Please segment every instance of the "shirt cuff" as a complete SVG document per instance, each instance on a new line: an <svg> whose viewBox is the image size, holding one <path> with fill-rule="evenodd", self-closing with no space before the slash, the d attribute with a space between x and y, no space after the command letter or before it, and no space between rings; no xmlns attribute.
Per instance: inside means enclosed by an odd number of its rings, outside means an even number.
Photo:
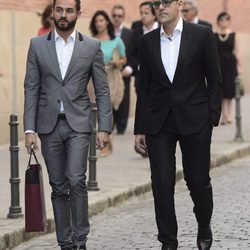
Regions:
<svg viewBox="0 0 250 250"><path fill-rule="evenodd" d="M25 134L31 134L29 133L34 134L35 134L35 131L33 130L27 130L26 129Z"/></svg>

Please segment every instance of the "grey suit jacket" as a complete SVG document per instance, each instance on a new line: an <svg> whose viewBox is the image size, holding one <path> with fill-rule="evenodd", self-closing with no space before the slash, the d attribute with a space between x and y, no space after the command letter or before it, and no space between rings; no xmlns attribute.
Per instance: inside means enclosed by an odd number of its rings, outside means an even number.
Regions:
<svg viewBox="0 0 250 250"><path fill-rule="evenodd" d="M83 35L77 32L77 37L75 43L72 57L66 74L64 79L62 79L56 52L54 32L49 33L49 34L31 39L28 55L26 73L24 85L25 91L24 118L24 130L32 130L42 134L48 134L55 128L58 115L60 111L60 104L63 100L65 114L68 122L72 129L77 132L91 132L91 127L90 120L91 110L89 98L87 91L87 85L91 76L93 81L96 96L96 100L98 111L98 131L104 131L111 132L112 111L111 106L109 89L103 59L103 54L100 48L100 41Z"/></svg>

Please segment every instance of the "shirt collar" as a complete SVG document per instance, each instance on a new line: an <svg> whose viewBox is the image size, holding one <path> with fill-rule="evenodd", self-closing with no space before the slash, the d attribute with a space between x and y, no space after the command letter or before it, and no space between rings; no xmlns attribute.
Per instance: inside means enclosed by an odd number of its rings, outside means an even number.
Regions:
<svg viewBox="0 0 250 250"><path fill-rule="evenodd" d="M121 24L116 30L120 32L121 32L123 28L123 24Z"/></svg>
<svg viewBox="0 0 250 250"><path fill-rule="evenodd" d="M198 16L196 16L193 21L194 24L198 24L199 20Z"/></svg>
<svg viewBox="0 0 250 250"><path fill-rule="evenodd" d="M152 29L148 29L144 26L143 25L143 30L144 34L145 34L155 29L157 29L159 24L157 24L159 23L155 21L152 27L150 28Z"/></svg>
<svg viewBox="0 0 250 250"><path fill-rule="evenodd" d="M74 30L68 38L67 41L70 41L70 39L74 40L72 41L75 42L76 36L76 30ZM60 36L57 32L56 29L54 29L55 39L56 42L59 38L63 38L61 37Z"/></svg>
<svg viewBox="0 0 250 250"><path fill-rule="evenodd" d="M121 34L121 33L123 29L123 24L122 24L117 28L115 28L115 33L117 34Z"/></svg>
<svg viewBox="0 0 250 250"><path fill-rule="evenodd" d="M183 20L180 16L180 18L173 32L173 36L174 38L177 33L182 33L183 29ZM167 36L163 27L163 25L161 25L160 35L162 36L163 35Z"/></svg>

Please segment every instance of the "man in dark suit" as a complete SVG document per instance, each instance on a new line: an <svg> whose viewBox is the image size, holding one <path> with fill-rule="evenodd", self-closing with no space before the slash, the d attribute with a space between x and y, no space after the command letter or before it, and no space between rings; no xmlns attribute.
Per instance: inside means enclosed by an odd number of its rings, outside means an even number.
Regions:
<svg viewBox="0 0 250 250"><path fill-rule="evenodd" d="M212 30L212 26L209 22L199 19L198 14L198 6L196 1L194 0L185 0L184 5L182 9L182 13L183 17L186 22L195 23L195 24L204 25L210 27Z"/></svg>
<svg viewBox="0 0 250 250"><path fill-rule="evenodd" d="M157 28L158 28L159 25L156 19L154 8L152 6L152 2L150 1L145 1L140 4L140 11L142 26L138 28L133 31L132 40L132 46L131 61L133 68L133 74L135 78L135 89L137 93L138 82L139 62L139 43L141 36Z"/></svg>
<svg viewBox="0 0 250 250"><path fill-rule="evenodd" d="M162 250L177 250L177 224L174 205L174 193L176 168L175 155L176 145L178 141L182 152L182 158L185 180L194 204L194 211L198 224L197 244L199 249L206 250L210 249L212 242L212 233L210 225L213 207L212 188L209 175L210 167L210 146L213 126L217 126L220 118L222 93L221 86L222 84L217 53L212 31L208 27L186 23L181 19L180 12L183 5L183 0L166 0L158 1L154 0L153 4L158 20L162 24L161 28L142 36L140 46L140 76L134 132L136 148L142 152L148 151L151 169L152 187L155 205L156 219L159 233L158 238L162 245Z"/></svg>
<svg viewBox="0 0 250 250"><path fill-rule="evenodd" d="M103 57L99 41L81 34L75 30L75 25L81 13L81 5L80 0L53 0L53 16L56 28L48 34L31 39L27 62L27 67L24 88L25 86L24 126L26 137L25 144L30 154L32 148L37 149L36 133L40 136L42 152L46 165L52 190L51 198L53 206L58 244L63 250L86 249L87 236L89 232L88 211L88 200L86 180L87 163L91 129L91 108L87 88L90 77L92 77L96 96L98 112L98 122L97 147L101 149L108 145L111 128L112 112L107 77L104 66Z"/></svg>
<svg viewBox="0 0 250 250"><path fill-rule="evenodd" d="M133 75L135 78L135 88L136 94L138 90L139 76L139 51L140 45L139 43L141 36L159 27L159 25L157 21L156 20L155 12L151 1L145 1L140 4L140 10L141 20L142 26L137 28L133 30L132 39L132 41L131 64L133 68ZM148 157L148 156L147 152L143 153L137 150L136 146L135 148L135 152L141 154L142 157Z"/></svg>
<svg viewBox="0 0 250 250"><path fill-rule="evenodd" d="M116 126L118 135L119 134L124 134L125 130L126 130L129 113L130 103L130 85L131 77L133 70L130 64L131 56L131 48L132 34L132 30L129 29L123 26L123 24L125 17L125 10L123 6L121 5L115 5L112 9L112 18L115 30L115 35L123 40L124 44L125 44L126 50L127 64L123 67L122 72L122 74L124 82L124 96L122 101L118 109L119 110L113 110L114 120L114 126Z"/></svg>

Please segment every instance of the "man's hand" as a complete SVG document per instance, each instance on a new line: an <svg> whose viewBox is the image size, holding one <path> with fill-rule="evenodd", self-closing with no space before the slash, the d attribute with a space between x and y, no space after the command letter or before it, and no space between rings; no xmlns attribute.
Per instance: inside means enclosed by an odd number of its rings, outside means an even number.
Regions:
<svg viewBox="0 0 250 250"><path fill-rule="evenodd" d="M126 67L120 72L122 73L122 77L128 77L132 74L131 73Z"/></svg>
<svg viewBox="0 0 250 250"><path fill-rule="evenodd" d="M97 137L97 144L96 148L99 150L101 150L107 146L110 142L110 137L109 133L105 132L98 132Z"/></svg>
<svg viewBox="0 0 250 250"><path fill-rule="evenodd" d="M25 146L27 149L28 154L31 154L31 149L33 148L35 151L38 150L37 140L36 135L35 133L27 133L25 136Z"/></svg>
<svg viewBox="0 0 250 250"><path fill-rule="evenodd" d="M146 143L146 139L145 135L141 134L137 134L136 136L135 134L135 146L137 150L143 154L146 154L148 151Z"/></svg>

